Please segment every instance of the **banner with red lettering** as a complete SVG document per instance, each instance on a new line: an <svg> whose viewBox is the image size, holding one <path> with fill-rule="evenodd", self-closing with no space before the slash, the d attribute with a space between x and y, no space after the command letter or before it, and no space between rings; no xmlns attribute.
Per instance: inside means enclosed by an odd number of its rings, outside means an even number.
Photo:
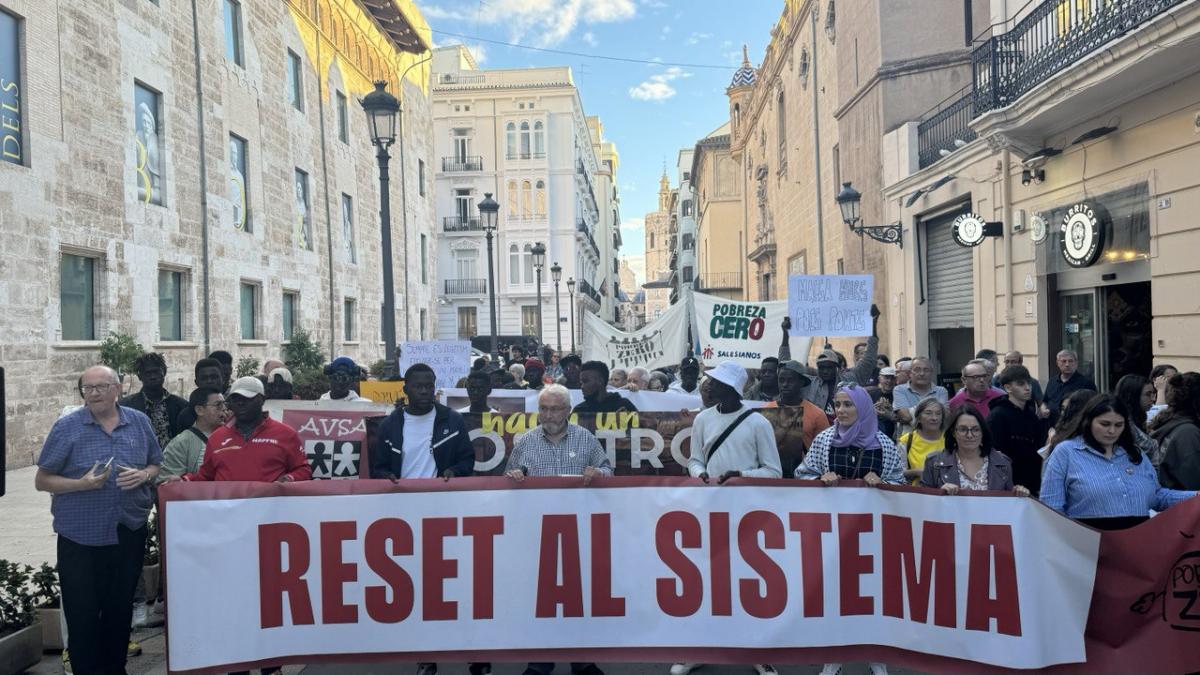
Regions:
<svg viewBox="0 0 1200 675"><path fill-rule="evenodd" d="M162 487L170 669L218 672L272 664L371 659L820 663L824 661L877 660L924 670L964 672L991 668L1161 672L1200 669L1197 635L1198 501L1188 502L1128 532L1102 533L1067 520L1031 499L993 495L947 497L914 488L819 487L814 482L735 479L720 487L689 479L617 477L583 488L578 478L529 479L520 485L500 477L418 481L316 481L298 484L190 483Z"/></svg>

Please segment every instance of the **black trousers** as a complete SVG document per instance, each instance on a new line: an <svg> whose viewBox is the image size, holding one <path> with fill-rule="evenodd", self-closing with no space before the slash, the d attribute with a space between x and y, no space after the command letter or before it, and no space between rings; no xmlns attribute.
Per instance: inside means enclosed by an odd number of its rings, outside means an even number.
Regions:
<svg viewBox="0 0 1200 675"><path fill-rule="evenodd" d="M124 673L131 628L133 595L141 575L147 532L145 525L135 531L118 524L118 544L102 546L84 546L60 535L57 541L58 571L69 638L68 650L73 672L79 675Z"/></svg>

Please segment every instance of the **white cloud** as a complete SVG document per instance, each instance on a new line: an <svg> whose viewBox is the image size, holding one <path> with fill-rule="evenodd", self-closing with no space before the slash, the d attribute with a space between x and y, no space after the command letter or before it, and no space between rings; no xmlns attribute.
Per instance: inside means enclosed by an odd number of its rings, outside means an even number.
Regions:
<svg viewBox="0 0 1200 675"><path fill-rule="evenodd" d="M468 14L455 9L448 9L435 5L421 3L419 9L423 16L427 19L454 21L463 21L474 20L474 13Z"/></svg>
<svg viewBox="0 0 1200 675"><path fill-rule="evenodd" d="M512 41L521 42L526 38L532 37L532 45L545 47L560 44L569 37L578 26L623 21L635 16L637 8L634 0L489 0L486 11L479 13L478 18L483 22L502 25L508 28ZM459 13L436 8L433 13L426 11L426 16L436 18L452 18L444 15ZM467 19L476 20L473 12Z"/></svg>
<svg viewBox="0 0 1200 675"><path fill-rule="evenodd" d="M705 33L693 32L687 40L687 44L693 45L698 44L701 40L706 40L712 37L711 34Z"/></svg>
<svg viewBox="0 0 1200 675"><path fill-rule="evenodd" d="M598 45L598 41L595 36L591 31L586 31L581 37L582 41L590 46L594 47Z"/></svg>
<svg viewBox="0 0 1200 675"><path fill-rule="evenodd" d="M640 217L623 219L620 228L623 233L638 233L639 235L644 232L644 218Z"/></svg>
<svg viewBox="0 0 1200 675"><path fill-rule="evenodd" d="M661 101L671 98L677 93L675 88L669 83L677 79L691 77L691 74L676 66L671 66L661 73L653 75L636 86L629 89L629 94L633 99L648 101Z"/></svg>

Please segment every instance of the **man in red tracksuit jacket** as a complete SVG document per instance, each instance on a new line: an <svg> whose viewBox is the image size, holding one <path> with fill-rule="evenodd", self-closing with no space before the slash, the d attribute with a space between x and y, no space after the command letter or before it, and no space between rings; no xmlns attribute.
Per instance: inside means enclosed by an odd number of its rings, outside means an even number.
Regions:
<svg viewBox="0 0 1200 675"><path fill-rule="evenodd" d="M263 383L255 377L242 377L232 385L227 400L234 419L212 432L206 444L203 461L198 471L183 475L182 481L232 481L287 482L311 480L312 471L302 450L299 437L292 428L263 414L262 410L265 398Z"/></svg>

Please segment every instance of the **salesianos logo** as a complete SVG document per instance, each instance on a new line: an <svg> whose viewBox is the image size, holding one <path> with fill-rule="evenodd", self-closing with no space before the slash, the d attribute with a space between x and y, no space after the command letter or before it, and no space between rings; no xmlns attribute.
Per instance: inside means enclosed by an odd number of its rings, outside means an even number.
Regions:
<svg viewBox="0 0 1200 675"><path fill-rule="evenodd" d="M710 337L714 339L758 340L763 337L765 330L766 308L760 305L737 303L726 303L714 305L713 316L709 328Z"/></svg>

